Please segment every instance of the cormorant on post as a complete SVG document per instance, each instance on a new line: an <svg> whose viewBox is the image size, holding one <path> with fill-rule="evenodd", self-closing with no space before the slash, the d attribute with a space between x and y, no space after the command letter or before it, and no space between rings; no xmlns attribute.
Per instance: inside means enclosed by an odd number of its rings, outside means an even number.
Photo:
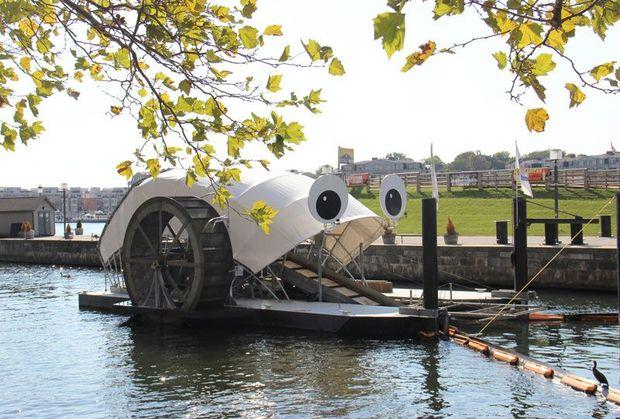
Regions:
<svg viewBox="0 0 620 419"><path fill-rule="evenodd" d="M600 384L604 387L608 387L609 385L607 379L604 374L600 372L597 368L597 362L593 360L593 366L592 371L594 376Z"/></svg>

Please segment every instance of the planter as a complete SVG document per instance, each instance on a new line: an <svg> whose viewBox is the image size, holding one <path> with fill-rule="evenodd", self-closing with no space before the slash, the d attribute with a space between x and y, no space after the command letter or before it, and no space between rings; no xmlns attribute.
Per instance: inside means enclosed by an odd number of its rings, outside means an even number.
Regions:
<svg viewBox="0 0 620 419"><path fill-rule="evenodd" d="M83 235L83 228L76 228L75 231L75 235Z"/></svg>
<svg viewBox="0 0 620 419"><path fill-rule="evenodd" d="M73 239L74 235L73 237L73 233L65 233L64 238L65 239Z"/></svg>
<svg viewBox="0 0 620 419"><path fill-rule="evenodd" d="M444 234L444 243L447 245L457 245L458 243L458 234Z"/></svg>
<svg viewBox="0 0 620 419"><path fill-rule="evenodd" d="M24 238L27 239L33 239L35 236L35 231L33 230L29 230L31 231L26 231L24 234Z"/></svg>
<svg viewBox="0 0 620 419"><path fill-rule="evenodd" d="M391 234L387 235L383 234L385 235L382 235L382 239L384 244L395 244L396 239L396 235L395 234Z"/></svg>

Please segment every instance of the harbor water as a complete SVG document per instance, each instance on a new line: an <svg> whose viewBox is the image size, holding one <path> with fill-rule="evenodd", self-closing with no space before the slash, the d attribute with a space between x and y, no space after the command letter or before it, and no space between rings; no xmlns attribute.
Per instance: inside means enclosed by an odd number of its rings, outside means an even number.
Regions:
<svg viewBox="0 0 620 419"><path fill-rule="evenodd" d="M0 417L63 417L298 416L412 417L416 416L515 417L612 417L620 415L620 409L598 397L588 396L530 373L488 359L479 354L448 341L390 340L353 339L329 335L256 330L218 331L205 327L157 326L142 324L123 325L125 317L78 310L77 294L83 290L103 290L103 276L100 270L28 265L0 264L0 383ZM498 323L485 332L485 338L591 379L591 363L595 359L613 387L619 387L619 326L578 323L536 324ZM579 293L566 294L540 293L541 302L561 311L614 311L616 302L614 295ZM482 326L478 325L467 330L473 333Z"/></svg>

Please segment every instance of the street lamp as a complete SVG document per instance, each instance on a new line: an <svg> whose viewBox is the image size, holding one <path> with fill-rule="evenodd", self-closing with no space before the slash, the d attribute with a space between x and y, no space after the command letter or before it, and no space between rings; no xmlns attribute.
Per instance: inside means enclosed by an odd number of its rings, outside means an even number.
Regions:
<svg viewBox="0 0 620 419"><path fill-rule="evenodd" d="M67 183L61 183L61 189L63 193L63 236L66 232L66 192L68 187Z"/></svg>
<svg viewBox="0 0 620 419"><path fill-rule="evenodd" d="M557 219L559 218L558 187L558 160L562 159L563 155L562 150L558 149L550 149L549 152L549 159L554 161L554 204L555 218Z"/></svg>
<svg viewBox="0 0 620 419"><path fill-rule="evenodd" d="M42 196L43 190L43 188L40 184L38 187L38 195L41 196Z"/></svg>

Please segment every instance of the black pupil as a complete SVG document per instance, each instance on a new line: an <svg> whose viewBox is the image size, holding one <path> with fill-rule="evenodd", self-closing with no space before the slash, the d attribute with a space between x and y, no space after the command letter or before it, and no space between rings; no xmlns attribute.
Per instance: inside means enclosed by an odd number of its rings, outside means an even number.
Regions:
<svg viewBox="0 0 620 419"><path fill-rule="evenodd" d="M398 215L401 210L402 206L402 199L400 193L394 189L390 189L387 193L385 199L385 206L387 211L390 215L394 216Z"/></svg>
<svg viewBox="0 0 620 419"><path fill-rule="evenodd" d="M316 204L316 210L318 214L322 219L327 220L333 220L337 216L341 209L341 201L337 193L331 190L328 190L321 193L318 198Z"/></svg>

